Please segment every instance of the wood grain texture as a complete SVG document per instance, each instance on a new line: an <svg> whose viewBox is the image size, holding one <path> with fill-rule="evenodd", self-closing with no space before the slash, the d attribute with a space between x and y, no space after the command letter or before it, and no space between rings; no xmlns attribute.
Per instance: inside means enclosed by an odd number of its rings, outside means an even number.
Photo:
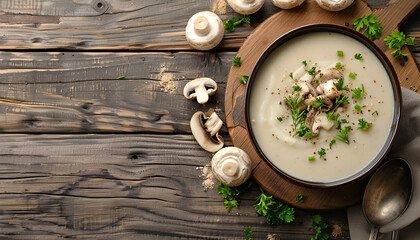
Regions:
<svg viewBox="0 0 420 240"><path fill-rule="evenodd" d="M7 239L180 239L244 239L243 230L250 225L254 231L253 239L266 239L268 234L274 235L276 239L309 239L313 232L310 222L313 212L296 209L296 220L291 224L282 224L278 226L268 226L262 217L257 217L252 206L259 191L256 186L250 189L241 198L240 208L227 213L222 200L215 188L203 191L201 173L197 168L210 163L211 155L200 148L191 135L82 135L13 135L3 134L0 143L0 239ZM320 213L331 227L336 224L342 227L342 235L335 239L350 239L345 212L337 211Z"/></svg>
<svg viewBox="0 0 420 240"><path fill-rule="evenodd" d="M284 176L273 169L262 160L257 152L253 147L252 142L245 127L234 120L244 116L244 103L245 85L239 83L239 74L249 75L259 58L271 43L282 35L295 28L309 24L320 23L336 24L343 26L361 16L369 15L372 11L365 2L356 1L348 8L340 12L327 12L322 9L318 8L315 1L306 1L301 7L285 11L279 12L257 27L247 39L239 50L237 56L247 60L239 67L231 67L226 88L225 99L225 107L226 121L229 133L235 146L246 150L252 160L253 176L260 185L276 197L292 205L296 204L294 198L297 192L310 192L314 199L303 207L311 209L326 209L347 207L361 200L364 181L356 182L339 187L334 187L330 189L313 189L290 181ZM405 0L397 3L391 2L391 6L379 10L385 11L382 17L389 25L384 27L388 34L397 27L398 23L390 24L393 15L392 9L404 5L403 11L394 11L399 15L395 20L402 21L418 4L417 0ZM414 86L414 90L420 87L420 75L414 59L411 55L404 69L397 62L397 73L402 87ZM383 33L381 40L386 37ZM290 23L285 26L284 22Z"/></svg>
<svg viewBox="0 0 420 240"><path fill-rule="evenodd" d="M224 89L228 72L234 53L230 52L213 53L81 53L6 52L0 52L0 112L5 113L0 115L0 132L62 132L146 132L185 133L190 132L189 124L190 118L194 112L214 109L223 120L224 118L223 109ZM194 101L186 100L182 93L184 84L198 77L211 77L218 83L218 91L204 106ZM171 79L175 88L172 93L166 92L161 79ZM116 79L123 75L125 79Z"/></svg>
<svg viewBox="0 0 420 240"><path fill-rule="evenodd" d="M95 1L70 0L66 1L45 0L16 1L12 0L0 0L0 49L52 49L59 48L83 50L113 49L118 50L134 49L165 50L178 50L191 49L186 42L184 31L188 19L198 11L214 11L224 20L240 16L227 5L225 0L180 0L176 1L158 0L129 1L123 0L101 0L104 5L102 9L95 9ZM262 9L252 16L252 27L242 24L235 28L235 33L226 32L224 39L218 48L223 49L239 48L243 42L253 29L270 16L282 10L274 6L270 0L266 0ZM387 1L369 0L368 3L373 7L383 6ZM417 36L420 32L420 26L415 25L412 34ZM218 7L217 2L223 2Z"/></svg>

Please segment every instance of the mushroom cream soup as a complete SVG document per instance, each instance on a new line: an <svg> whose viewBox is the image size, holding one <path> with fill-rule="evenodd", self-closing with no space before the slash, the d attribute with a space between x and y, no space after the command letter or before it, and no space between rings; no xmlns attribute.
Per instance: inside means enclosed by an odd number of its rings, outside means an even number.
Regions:
<svg viewBox="0 0 420 240"><path fill-rule="evenodd" d="M255 76L249 101L249 115L251 130L260 149L273 165L292 177L311 182L332 182L345 178L358 172L368 165L380 151L391 131L394 109L394 97L391 81L383 65L373 52L362 43L344 34L329 32L317 32L302 35L286 42L276 49L266 60Z"/></svg>

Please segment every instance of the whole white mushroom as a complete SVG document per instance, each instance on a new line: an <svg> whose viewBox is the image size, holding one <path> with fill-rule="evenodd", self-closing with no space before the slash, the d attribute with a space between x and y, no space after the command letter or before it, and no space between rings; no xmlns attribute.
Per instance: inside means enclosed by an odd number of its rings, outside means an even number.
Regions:
<svg viewBox="0 0 420 240"><path fill-rule="evenodd" d="M217 180L230 187L238 186L245 182L249 178L251 174L251 160L245 151L239 148L235 147L224 147L213 156L211 164L213 173Z"/></svg>
<svg viewBox="0 0 420 240"><path fill-rule="evenodd" d="M264 3L264 0L228 0L228 3L235 12L245 15L249 15L254 13L261 9Z"/></svg>
<svg viewBox="0 0 420 240"><path fill-rule="evenodd" d="M272 2L275 6L280 8L283 9L290 9L301 5L305 0L272 0Z"/></svg>
<svg viewBox="0 0 420 240"><path fill-rule="evenodd" d="M222 20L215 13L207 11L203 11L195 14L190 18L187 24L186 29L186 38L190 46L196 49L201 50L209 50L213 48L219 44L223 38L224 34L224 28Z"/></svg>
<svg viewBox="0 0 420 240"><path fill-rule="evenodd" d="M322 8L329 11L338 11L342 10L346 8L352 4L354 0L316 0L317 4Z"/></svg>

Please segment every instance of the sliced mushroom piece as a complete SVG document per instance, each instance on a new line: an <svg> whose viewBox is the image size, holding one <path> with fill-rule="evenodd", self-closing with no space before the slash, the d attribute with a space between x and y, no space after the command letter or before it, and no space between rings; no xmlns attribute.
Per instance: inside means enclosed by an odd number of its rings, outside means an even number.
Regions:
<svg viewBox="0 0 420 240"><path fill-rule="evenodd" d="M343 79L344 77L342 71L341 71L336 68L328 68L323 71L321 73L321 71L316 74L314 78L318 80L320 84L323 83L327 82L328 80L335 79Z"/></svg>
<svg viewBox="0 0 420 240"><path fill-rule="evenodd" d="M216 13L208 11L204 11L195 14L190 18L187 24L186 29L186 38L190 46L196 49L201 50L209 50L217 46L223 38L224 34L224 28L223 23Z"/></svg>
<svg viewBox="0 0 420 240"><path fill-rule="evenodd" d="M334 99L341 95L343 91L339 91L336 86L337 82L338 84L338 79L331 79L333 80L329 80L326 82L321 84L317 87L317 91L320 92L326 96L330 99Z"/></svg>
<svg viewBox="0 0 420 240"><path fill-rule="evenodd" d="M328 131L334 126L335 122L327 119L326 113L321 113L317 110L312 108L309 112L305 121L305 125L310 129L313 136L315 137L319 135L320 129L321 128L323 128Z"/></svg>
<svg viewBox="0 0 420 240"><path fill-rule="evenodd" d="M317 4L322 8L329 11L338 11L342 10L346 8L352 4L354 0L316 0Z"/></svg>
<svg viewBox="0 0 420 240"><path fill-rule="evenodd" d="M245 15L249 15L254 13L261 9L264 3L264 0L228 0L228 3L235 12Z"/></svg>
<svg viewBox="0 0 420 240"><path fill-rule="evenodd" d="M190 121L190 125L192 133L194 137L201 147L207 151L211 152L215 152L222 148L224 144L223 137L218 134L218 130L219 131L223 124L222 120L221 120L214 111L208 118L203 112L199 111L192 116Z"/></svg>
<svg viewBox="0 0 420 240"><path fill-rule="evenodd" d="M241 149L236 147L225 147L219 151L213 156L211 165L214 176L221 182L229 187L233 187L238 186L245 182L249 178L251 174L251 160L247 153Z"/></svg>
<svg viewBox="0 0 420 240"><path fill-rule="evenodd" d="M280 8L283 9L290 9L301 5L304 1L305 0L272 0L272 2L275 6Z"/></svg>
<svg viewBox="0 0 420 240"><path fill-rule="evenodd" d="M311 108L308 113L306 117L305 122L306 127L307 127L312 130L312 127L314 123L316 114L318 113L318 110L314 108Z"/></svg>
<svg viewBox="0 0 420 240"><path fill-rule="evenodd" d="M197 98L197 102L201 104L203 104L207 102L209 98L209 95L213 95L216 93L217 89L217 84L213 79L204 77L202 78L198 78L187 83L183 89L183 93L186 98L190 100Z"/></svg>

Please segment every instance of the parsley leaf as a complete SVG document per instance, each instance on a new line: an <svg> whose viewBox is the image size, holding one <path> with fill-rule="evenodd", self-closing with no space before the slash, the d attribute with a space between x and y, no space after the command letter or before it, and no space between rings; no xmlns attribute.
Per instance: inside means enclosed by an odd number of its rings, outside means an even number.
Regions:
<svg viewBox="0 0 420 240"><path fill-rule="evenodd" d="M336 135L335 138L336 139L343 142L347 144L349 144L349 141L348 134L351 129L351 128L352 127L348 126L343 129L339 129L339 134Z"/></svg>
<svg viewBox="0 0 420 240"><path fill-rule="evenodd" d="M357 75L357 73L351 72L350 71L349 76L350 78L355 79Z"/></svg>
<svg viewBox="0 0 420 240"><path fill-rule="evenodd" d="M341 62L337 62L336 64L336 68L342 67L341 66Z"/></svg>
<svg viewBox="0 0 420 240"><path fill-rule="evenodd" d="M364 86L362 83L361 88L357 88L353 90L352 98L353 96L353 98L361 100L363 98L365 91Z"/></svg>
<svg viewBox="0 0 420 240"><path fill-rule="evenodd" d="M239 200L236 200L238 196L252 185L252 181L249 181L237 187L229 187L220 182L218 186L218 192L224 199L224 203L226 208L229 213L233 207L239 207Z"/></svg>
<svg viewBox="0 0 420 240"><path fill-rule="evenodd" d="M328 120L337 120L340 115L338 112L337 114L331 113L327 113L326 115Z"/></svg>
<svg viewBox="0 0 420 240"><path fill-rule="evenodd" d="M241 62L239 61L241 61L241 57L235 57L231 60L233 60L232 64L233 66L237 66L240 67L241 66Z"/></svg>
<svg viewBox="0 0 420 240"><path fill-rule="evenodd" d="M364 59L360 53L356 53L354 56L354 58L360 61L363 61Z"/></svg>
<svg viewBox="0 0 420 240"><path fill-rule="evenodd" d="M332 145L336 143L336 140L335 139L331 140L331 142L329 144L329 148L332 149Z"/></svg>
<svg viewBox="0 0 420 240"><path fill-rule="evenodd" d="M381 35L383 27L382 26L379 22L379 19L374 16L374 14L370 14L370 15L355 19L353 24L353 28L357 31L358 31L366 27L364 34L366 36L373 41L374 40L379 39Z"/></svg>
<svg viewBox="0 0 420 240"><path fill-rule="evenodd" d="M390 54L394 55L394 58L398 59L408 55L401 52L401 48L405 45L415 46L414 42L415 38L414 37L410 37L406 38L406 35L402 32L397 31L393 31L390 35L385 38L384 40L389 48L394 48L395 50Z"/></svg>
<svg viewBox="0 0 420 240"><path fill-rule="evenodd" d="M356 104L355 106L354 104L354 109L358 111L360 111L362 107L358 104Z"/></svg>
<svg viewBox="0 0 420 240"><path fill-rule="evenodd" d="M326 106L323 102L323 100L321 96L318 97L317 96L313 102L313 107L319 110L323 109L322 108L322 107L326 107Z"/></svg>
<svg viewBox="0 0 420 240"><path fill-rule="evenodd" d="M293 87L293 93L296 92L303 90L302 89L300 86L296 85L294 86Z"/></svg>
<svg viewBox="0 0 420 240"><path fill-rule="evenodd" d="M277 120L280 122L282 122L283 118L282 120L282 117L277 117Z"/></svg>
<svg viewBox="0 0 420 240"><path fill-rule="evenodd" d="M343 104L349 104L348 97L344 96L345 95L341 95L335 99L335 105L333 109L328 112L334 112L337 108Z"/></svg>
<svg viewBox="0 0 420 240"><path fill-rule="evenodd" d="M343 87L344 82L344 79L340 78L337 83L336 85L334 82L334 85L338 88L336 89L340 91L343 90L349 91L348 87L344 87L346 86Z"/></svg>
<svg viewBox="0 0 420 240"><path fill-rule="evenodd" d="M225 29L229 31L229 32L233 32L234 31L234 27L238 25L243 22L248 24L249 26L250 24L250 16L244 15L241 19L235 18L229 20L228 19L224 25Z"/></svg>
<svg viewBox="0 0 420 240"><path fill-rule="evenodd" d="M371 123L366 121L362 118L358 120L358 123L360 127L358 127L358 129L365 130L366 130L373 124Z"/></svg>
<svg viewBox="0 0 420 240"><path fill-rule="evenodd" d="M276 201L273 196L267 196L260 187L261 193L256 199L256 203L254 207L257 213L257 216L261 216L261 215L266 217L266 223L273 225L278 225L282 221L289 223L294 220L294 208L290 207L283 203Z"/></svg>
<svg viewBox="0 0 420 240"><path fill-rule="evenodd" d="M376 110L371 114L372 116L376 114L377 117L378 115L378 111Z"/></svg>
<svg viewBox="0 0 420 240"><path fill-rule="evenodd" d="M251 227L248 227L243 230L245 231L243 231L246 238L246 240L251 240L251 238L253 231L252 232Z"/></svg>
<svg viewBox="0 0 420 240"><path fill-rule="evenodd" d="M306 60L305 59L303 62L302 60L302 63L306 68L307 64Z"/></svg>
<svg viewBox="0 0 420 240"><path fill-rule="evenodd" d="M326 153L326 150L323 148L322 147L320 151L318 151L318 153L321 159Z"/></svg>
<svg viewBox="0 0 420 240"><path fill-rule="evenodd" d="M303 123L301 123L299 129L298 128L293 136L296 136L297 135L301 137L305 136L310 139L314 137L313 136L311 130Z"/></svg>
<svg viewBox="0 0 420 240"><path fill-rule="evenodd" d="M301 193L297 195L296 198L296 203L301 202L303 202L303 199L304 197L302 193Z"/></svg>
<svg viewBox="0 0 420 240"><path fill-rule="evenodd" d="M315 71L316 71L316 67L312 67L311 69L307 71L309 75L314 75Z"/></svg>
<svg viewBox="0 0 420 240"><path fill-rule="evenodd" d="M289 77L293 79L293 73L292 71L289 75Z"/></svg>
<svg viewBox="0 0 420 240"><path fill-rule="evenodd" d="M249 77L250 76L246 75L236 74L240 76L241 76L240 83L243 84L247 84L247 82L249 78Z"/></svg>
<svg viewBox="0 0 420 240"><path fill-rule="evenodd" d="M314 236L311 236L311 240L326 240L329 238L329 234L327 233L328 229L327 230L328 226L325 222L322 222L322 217L319 215L314 215L311 220L311 224L313 227L316 233Z"/></svg>

